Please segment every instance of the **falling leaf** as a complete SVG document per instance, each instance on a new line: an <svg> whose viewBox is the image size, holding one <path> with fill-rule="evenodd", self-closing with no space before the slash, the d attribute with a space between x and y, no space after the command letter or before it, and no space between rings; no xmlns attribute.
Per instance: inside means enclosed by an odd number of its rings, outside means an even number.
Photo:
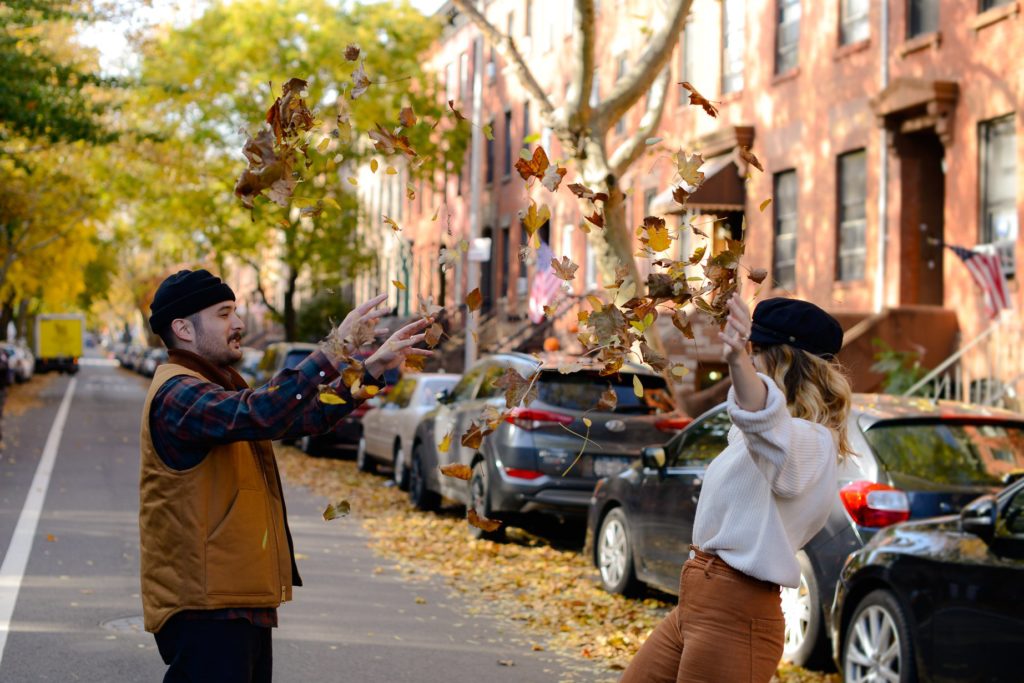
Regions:
<svg viewBox="0 0 1024 683"><path fill-rule="evenodd" d="M551 192L556 192L563 178L568 171L564 168L558 167L554 165L550 165L546 170L541 181L542 185Z"/></svg>
<svg viewBox="0 0 1024 683"><path fill-rule="evenodd" d="M679 204L685 206L691 194L681 186L678 186L673 189L672 196L674 201Z"/></svg>
<svg viewBox="0 0 1024 683"><path fill-rule="evenodd" d="M550 305L543 306L543 310L545 317L550 318L554 316L556 311L554 306Z"/></svg>
<svg viewBox="0 0 1024 683"><path fill-rule="evenodd" d="M634 374L633 377L633 389L634 393L638 398L642 398L644 394L644 388L640 380L639 376Z"/></svg>
<svg viewBox="0 0 1024 683"><path fill-rule="evenodd" d="M609 196L603 192L596 192L585 186L579 183L574 183L569 185L568 184L568 189L579 198L594 201L599 201L606 202Z"/></svg>
<svg viewBox="0 0 1024 683"><path fill-rule="evenodd" d="M448 100L449 109L453 112L455 116L458 121L462 121L467 120L465 116L454 106L454 100Z"/></svg>
<svg viewBox="0 0 1024 683"><path fill-rule="evenodd" d="M359 66L352 72L352 89L349 97L353 100L357 99L365 93L371 84L370 80L364 69L364 62L360 62Z"/></svg>
<svg viewBox="0 0 1024 683"><path fill-rule="evenodd" d="M761 202L759 205L759 211L763 213L768 206L772 203L772 198L769 197Z"/></svg>
<svg viewBox="0 0 1024 683"><path fill-rule="evenodd" d="M335 504L328 504L323 513L323 520L328 521L346 516L351 512L351 506L348 500L342 500Z"/></svg>
<svg viewBox="0 0 1024 683"><path fill-rule="evenodd" d="M644 217L644 228L647 234L646 239L647 246L654 252L658 252L666 250L671 246L671 239L664 219L653 216Z"/></svg>
<svg viewBox="0 0 1024 683"><path fill-rule="evenodd" d="M519 173L523 180L528 180L533 177L544 180L546 172L551 165L543 146L537 146L531 157L527 151L527 156L516 161L515 168ZM554 182L555 188L567 172L566 169L561 169L556 167L551 173L559 175L558 182ZM555 191L550 186L548 190ZM544 186L548 186L547 182Z"/></svg>
<svg viewBox="0 0 1024 683"><path fill-rule="evenodd" d="M673 376L682 377L689 374L690 370L685 366L681 364L673 364L670 371Z"/></svg>
<svg viewBox="0 0 1024 683"><path fill-rule="evenodd" d="M583 418L582 421L589 430L592 426L592 422L593 421L588 418Z"/></svg>
<svg viewBox="0 0 1024 683"><path fill-rule="evenodd" d="M358 181L356 177L350 176L346 179L350 184L354 186L358 186Z"/></svg>
<svg viewBox="0 0 1024 683"><path fill-rule="evenodd" d="M424 340L428 346L432 348L437 346L443 333L443 329L440 323L435 322L424 331L425 338Z"/></svg>
<svg viewBox="0 0 1024 683"><path fill-rule="evenodd" d="M470 311L475 311L479 310L482 304L482 294L478 286L467 294L465 302Z"/></svg>
<svg viewBox="0 0 1024 683"><path fill-rule="evenodd" d="M704 163L702 155L698 153L689 156L684 153L676 156L678 172L684 182L691 186L698 186L702 184L705 178L705 174L697 169Z"/></svg>
<svg viewBox="0 0 1024 683"><path fill-rule="evenodd" d="M487 140L492 141L494 140L492 125L488 124L482 127L482 131Z"/></svg>
<svg viewBox="0 0 1024 683"><path fill-rule="evenodd" d="M762 268L750 269L747 277L752 281L760 285L768 276L768 271Z"/></svg>
<svg viewBox="0 0 1024 683"><path fill-rule="evenodd" d="M375 124L375 128L367 132L368 137L372 140L376 150L388 155L393 154L397 151L402 153L410 158L416 157L417 153L412 147L408 137L399 133L389 131L379 124Z"/></svg>
<svg viewBox="0 0 1024 683"><path fill-rule="evenodd" d="M604 228L604 218L602 214L598 212L594 212L591 216L585 216L586 220L600 228Z"/></svg>
<svg viewBox="0 0 1024 683"><path fill-rule="evenodd" d="M656 145L664 139L660 137L650 137L645 140L645 145L649 146Z"/></svg>
<svg viewBox="0 0 1024 683"><path fill-rule="evenodd" d="M439 262L442 272L446 271L447 269L455 266L459 260L459 255L457 251L449 249L445 247L441 247L439 257Z"/></svg>
<svg viewBox="0 0 1024 683"><path fill-rule="evenodd" d="M417 118L412 108L413 107L406 106L401 109L399 116L399 120L402 126L406 128L414 126L417 122Z"/></svg>
<svg viewBox="0 0 1024 683"><path fill-rule="evenodd" d="M437 447L440 453L448 453L450 449L453 432L449 431L443 438Z"/></svg>
<svg viewBox="0 0 1024 683"><path fill-rule="evenodd" d="M498 530L502 525L501 521L493 520L479 516L475 509L470 507L467 512L467 521L473 526L481 529L486 532L490 533ZM504 666L514 666L513 660L497 660Z"/></svg>
<svg viewBox="0 0 1024 683"><path fill-rule="evenodd" d="M327 405L343 405L347 403L343 398L333 391L323 391L317 395L320 403Z"/></svg>
<svg viewBox="0 0 1024 683"><path fill-rule="evenodd" d="M597 405L597 410L605 412L612 412L616 409L618 399L616 391L609 386L602 394Z"/></svg>
<svg viewBox="0 0 1024 683"><path fill-rule="evenodd" d="M340 210L341 208L338 202L334 198L329 196L325 196L321 200L325 206L329 207L335 210Z"/></svg>
<svg viewBox="0 0 1024 683"><path fill-rule="evenodd" d="M492 386L505 390L506 408L512 408L521 405L529 405L537 396L537 389L534 376L526 378L513 368L506 367L503 375L491 382Z"/></svg>
<svg viewBox="0 0 1024 683"><path fill-rule="evenodd" d="M530 238L550 219L551 215L549 207L545 204L538 207L535 201L531 200L530 205L524 214L521 210L520 217L527 232Z"/></svg>
<svg viewBox="0 0 1024 683"><path fill-rule="evenodd" d="M378 169L379 165L377 160L375 159L371 159L370 164L370 169L372 173L376 173Z"/></svg>
<svg viewBox="0 0 1024 683"><path fill-rule="evenodd" d="M742 159L762 172L764 172L764 167L755 155L751 152L747 146L740 146L739 155Z"/></svg>
<svg viewBox="0 0 1024 683"><path fill-rule="evenodd" d="M440 467L440 470L443 475L462 480L469 481L472 476L472 468L465 464L461 463L453 463Z"/></svg>
<svg viewBox="0 0 1024 683"><path fill-rule="evenodd" d="M520 261L525 262L529 259L532 252L532 250L529 245L525 245L520 247L518 251L518 257Z"/></svg>
<svg viewBox="0 0 1024 683"><path fill-rule="evenodd" d="M701 106L707 114L713 117L717 117L719 111L711 102L698 92L694 86L688 82L682 82L680 85L690 93L690 104L693 105Z"/></svg>
<svg viewBox="0 0 1024 683"><path fill-rule="evenodd" d="M474 422L470 426L468 430L463 434L460 440L461 444L466 448L477 449L481 447L484 434L480 425Z"/></svg>
<svg viewBox="0 0 1024 683"><path fill-rule="evenodd" d="M331 138L329 136L325 136L318 144L316 148L320 154L326 154L331 142Z"/></svg>
<svg viewBox="0 0 1024 683"><path fill-rule="evenodd" d="M401 232L401 227L394 220L385 214L382 214L382 217L385 223L385 224L389 225L394 232Z"/></svg>
<svg viewBox="0 0 1024 683"><path fill-rule="evenodd" d="M388 175L397 175L398 171L393 166L390 166L386 167L385 172Z"/></svg>
<svg viewBox="0 0 1024 683"><path fill-rule="evenodd" d="M570 281L574 279L575 273L579 266L575 264L566 256L562 256L561 261L553 258L551 261L551 266L556 276L563 280Z"/></svg>
<svg viewBox="0 0 1024 683"><path fill-rule="evenodd" d="M347 61L356 61L359 57L360 53L360 49L358 45L350 44L346 46L344 52L344 56Z"/></svg>
<svg viewBox="0 0 1024 683"><path fill-rule="evenodd" d="M404 291L407 289L407 288L405 284L398 280L392 280L393 285L398 289Z"/></svg>

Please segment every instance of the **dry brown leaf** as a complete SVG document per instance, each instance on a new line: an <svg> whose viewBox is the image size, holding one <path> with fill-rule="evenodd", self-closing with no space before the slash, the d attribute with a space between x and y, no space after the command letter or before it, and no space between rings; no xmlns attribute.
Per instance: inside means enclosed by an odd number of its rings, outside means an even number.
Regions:
<svg viewBox="0 0 1024 683"><path fill-rule="evenodd" d="M360 49L358 45L350 44L346 46L344 52L344 56L347 61L355 61L359 58L360 54Z"/></svg>
<svg viewBox="0 0 1024 683"><path fill-rule="evenodd" d="M482 445L482 441L485 434L479 424L473 422L467 430L461 437L460 442L465 447L473 449L478 449Z"/></svg>
<svg viewBox="0 0 1024 683"><path fill-rule="evenodd" d="M443 475L462 480L469 481L472 475L472 468L465 464L461 463L452 463L439 468Z"/></svg>
<svg viewBox="0 0 1024 683"><path fill-rule="evenodd" d="M688 91L691 105L701 106L707 114L713 117L717 117L718 111L716 107L709 100L699 93L693 85L688 82L683 82L679 84Z"/></svg>
<svg viewBox="0 0 1024 683"><path fill-rule="evenodd" d="M475 509L470 507L467 512L467 521L473 526L481 529L486 532L490 533L498 530L502 525L501 521L493 520L479 516ZM511 666L511 660L506 660L510 663L504 663L505 660L498 661L505 666Z"/></svg>
<svg viewBox="0 0 1024 683"><path fill-rule="evenodd" d="M556 276L563 280L570 281L574 279L575 273L579 266L575 264L566 256L562 256L561 261L553 258L551 261L551 266Z"/></svg>
<svg viewBox="0 0 1024 683"><path fill-rule="evenodd" d="M406 106L401 109L399 116L399 120L402 126L406 128L414 126L417 122L417 118L412 107Z"/></svg>
<svg viewBox="0 0 1024 683"><path fill-rule="evenodd" d="M613 412L617 405L617 392L610 386L602 393L597 406L597 410L605 412Z"/></svg>
<svg viewBox="0 0 1024 683"><path fill-rule="evenodd" d="M760 285L768 276L768 270L761 268L756 268L750 270L747 277L752 281Z"/></svg>
<svg viewBox="0 0 1024 683"><path fill-rule="evenodd" d="M440 341L443 332L443 328L440 323L435 322L424 331L425 338L424 339L425 343L431 348L435 348Z"/></svg>
<svg viewBox="0 0 1024 683"><path fill-rule="evenodd" d="M465 302L470 311L475 311L479 310L482 304L482 294L478 286L467 294Z"/></svg>
<svg viewBox="0 0 1024 683"><path fill-rule="evenodd" d="M741 146L739 152L740 157L749 164L753 166L763 173L764 171L764 167L755 155L745 146Z"/></svg>
<svg viewBox="0 0 1024 683"><path fill-rule="evenodd" d="M506 408L513 408L521 404L528 405L537 397L537 389L534 377L528 378L522 376L514 368L506 367L503 375L492 381L492 386L505 390Z"/></svg>

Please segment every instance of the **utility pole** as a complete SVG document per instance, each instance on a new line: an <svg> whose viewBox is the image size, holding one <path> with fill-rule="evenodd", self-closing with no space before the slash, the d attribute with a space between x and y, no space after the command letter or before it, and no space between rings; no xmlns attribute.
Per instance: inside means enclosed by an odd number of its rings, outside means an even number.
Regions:
<svg viewBox="0 0 1024 683"><path fill-rule="evenodd" d="M473 93L472 130L470 164L471 188L468 241L471 249L481 232L481 209L483 140L482 97L483 37L478 33L474 40L473 53ZM467 306L466 312L464 368L468 369L477 359L477 343L474 336L477 326L477 312L469 310ZM467 282L465 290L467 294L479 286L480 274L480 264L466 254Z"/></svg>

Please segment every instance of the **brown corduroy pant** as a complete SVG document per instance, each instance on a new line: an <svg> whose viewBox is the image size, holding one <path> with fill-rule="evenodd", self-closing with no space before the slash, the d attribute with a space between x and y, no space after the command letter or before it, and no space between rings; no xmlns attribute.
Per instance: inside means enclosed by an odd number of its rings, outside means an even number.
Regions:
<svg viewBox="0 0 1024 683"><path fill-rule="evenodd" d="M696 550L696 556L685 563L681 573L678 605L659 625L645 642L620 679L620 683L765 683L771 680L781 658L784 642L784 623L779 586L752 578L733 568L716 556Z"/></svg>

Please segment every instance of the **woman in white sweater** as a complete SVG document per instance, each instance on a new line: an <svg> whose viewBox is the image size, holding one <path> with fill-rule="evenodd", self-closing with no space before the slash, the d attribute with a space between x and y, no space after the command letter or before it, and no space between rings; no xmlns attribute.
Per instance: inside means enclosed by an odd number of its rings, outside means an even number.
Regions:
<svg viewBox="0 0 1024 683"><path fill-rule="evenodd" d="M728 304L730 313L721 337L733 384L727 402L733 424L725 450L713 460L706 472L694 524L691 557L682 568L678 607L653 631L622 677L622 683L679 682L739 683L770 681L783 652L784 623L779 586L798 587L800 571L795 554L823 527L837 496L836 468L840 459L851 453L845 430L852 390L834 357L842 345L842 329L832 316L810 303L781 297L760 302L752 317L739 295L734 295Z"/></svg>

